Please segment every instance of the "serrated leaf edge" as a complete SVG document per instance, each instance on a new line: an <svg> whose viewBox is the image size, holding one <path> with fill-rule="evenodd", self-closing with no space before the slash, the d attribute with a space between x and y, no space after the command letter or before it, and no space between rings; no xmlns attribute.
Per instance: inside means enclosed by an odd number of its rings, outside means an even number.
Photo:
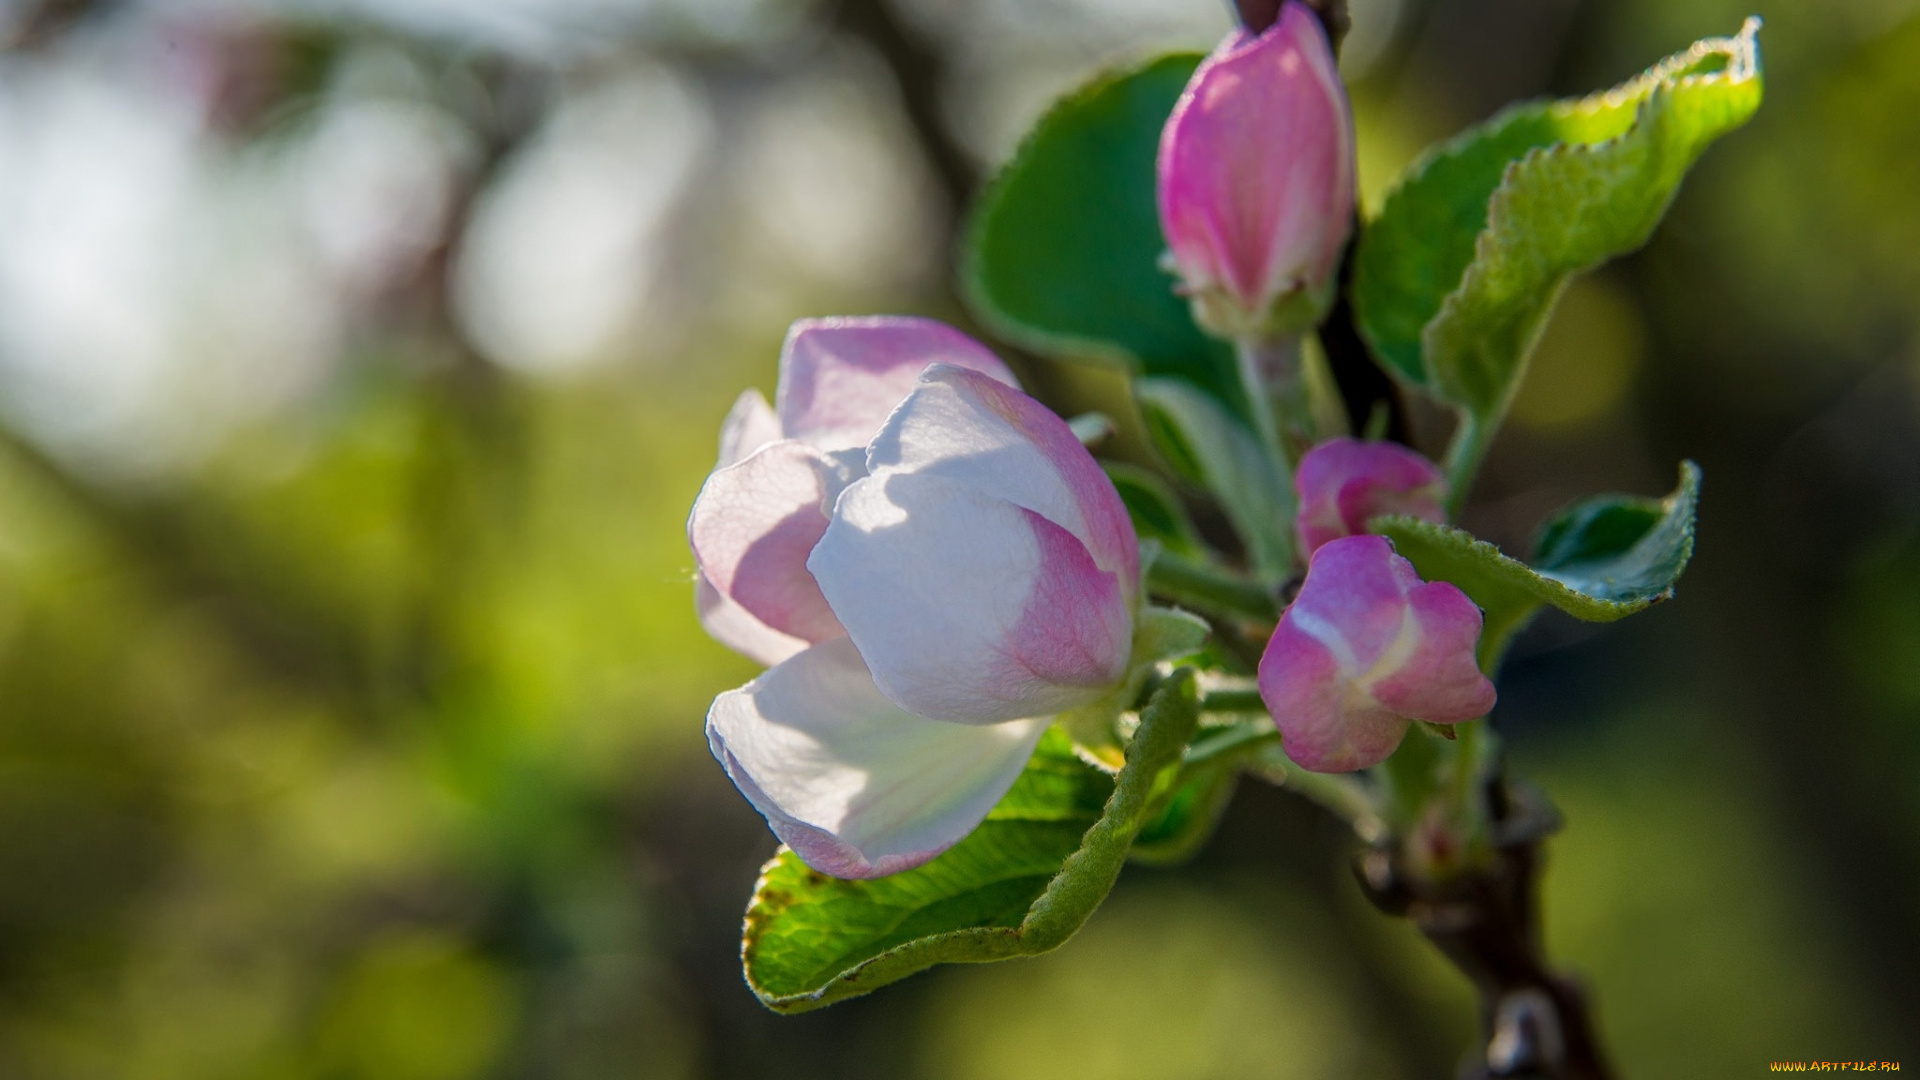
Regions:
<svg viewBox="0 0 1920 1080"><path fill-rule="evenodd" d="M1424 149L1401 171L1368 224L1389 217L1397 203L1418 187L1438 164L1462 157L1476 144L1494 137L1515 122L1551 110L1571 117L1617 107L1626 100L1643 94L1649 100L1660 84L1672 78L1676 85L1721 78L1733 82L1757 76L1763 72L1756 38L1763 20L1750 16L1735 36L1700 39L1684 51L1665 58L1620 84L1578 98L1560 99L1539 97L1507 105L1483 122ZM1439 321L1481 259L1481 245L1487 243L1496 219L1491 203L1506 189L1516 166L1535 154L1565 147L1593 152L1634 134L1643 123L1646 99L1637 106L1634 121L1619 135L1593 143L1560 143L1534 148L1508 164L1501 181L1489 198L1489 213L1476 238L1474 256L1422 330ZM1353 297L1357 310L1356 328L1376 355L1385 357L1386 351L1372 334L1364 291L1356 290ZM1399 381L1424 389L1432 386L1431 372L1426 369L1426 346L1421 347L1421 378L1415 380L1395 362L1383 361L1379 366ZM1722 71L1673 77L1673 73L1690 67L1715 54L1730 56L1729 66Z"/></svg>
<svg viewBox="0 0 1920 1080"><path fill-rule="evenodd" d="M1762 20L1750 16L1736 36L1703 39L1617 86L1567 103L1548 102L1547 109L1569 116L1616 108L1637 97L1633 120L1621 134L1590 143L1560 142L1530 149L1506 165L1500 182L1490 196L1486 223L1476 236L1474 254L1453 289L1447 293L1421 332L1421 356L1427 387L1444 392L1430 365L1434 337L1455 317L1480 280L1493 271L1508 208L1520 194L1521 178L1543 167L1540 163L1555 158L1600 157L1644 134L1653 108L1674 96L1680 88L1722 81L1730 87L1760 74L1757 34ZM1677 181L1658 208L1648 213L1647 228L1619 251L1611 252L1590 263L1565 269L1547 302L1541 306L1541 319L1522 355L1530 354L1562 289L1572 276L1644 244L1676 198L1681 185ZM1720 71L1675 75L1716 55L1728 56L1728 65ZM1522 382L1518 374L1508 380L1504 396L1509 401ZM1498 416L1505 408L1505 400L1484 411L1483 415ZM1447 399L1477 412L1451 394Z"/></svg>
<svg viewBox="0 0 1920 1080"><path fill-rule="evenodd" d="M1680 482L1676 490L1660 501L1670 516L1683 500L1695 504L1684 529L1678 568L1665 588L1649 596L1623 601L1610 600L1583 593L1558 579L1504 553L1495 545L1455 527L1404 516L1383 516L1370 520L1368 528L1393 538L1393 533L1417 534L1439 544L1462 546L1499 575L1503 581L1583 621L1607 623L1644 610L1673 596L1677 581L1691 560L1697 535L1692 520L1697 510L1700 470L1691 460L1680 463ZM1646 542L1645 536L1633 546Z"/></svg>

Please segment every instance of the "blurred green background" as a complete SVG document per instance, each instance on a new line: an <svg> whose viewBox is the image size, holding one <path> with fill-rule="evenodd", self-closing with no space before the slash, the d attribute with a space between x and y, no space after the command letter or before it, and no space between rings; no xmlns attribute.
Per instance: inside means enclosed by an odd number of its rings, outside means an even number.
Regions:
<svg viewBox="0 0 1920 1080"><path fill-rule="evenodd" d="M1079 939L1043 960L943 971L816 1015L781 1019L759 1009L737 973L738 917L772 838L708 756L700 725L709 697L754 673L698 630L682 521L712 459L718 421L742 385L770 386L784 325L800 315L918 311L962 321L947 278L958 207L1052 95L1105 64L1171 47L1208 47L1229 25L1219 0L204 0L0 1L0 1078L861 1078L1419 1078L1447 1076L1473 1027L1468 990L1408 929L1367 909L1349 877L1350 840L1289 795L1244 785L1215 844L1190 868L1131 872ZM1465 524L1514 547L1556 506L1594 490L1666 491L1676 458L1698 458L1707 477L1699 553L1674 605L1604 631L1550 618L1528 633L1501 683L1500 727L1570 820L1550 849L1547 928L1554 955L1586 976L1626 1077L1757 1075L1775 1058L1920 1060L1920 53L1917 0L1356 0L1347 51L1370 203L1416 150L1518 97L1601 88L1760 9L1769 95L1757 121L1711 151L1653 244L1569 293Z"/></svg>

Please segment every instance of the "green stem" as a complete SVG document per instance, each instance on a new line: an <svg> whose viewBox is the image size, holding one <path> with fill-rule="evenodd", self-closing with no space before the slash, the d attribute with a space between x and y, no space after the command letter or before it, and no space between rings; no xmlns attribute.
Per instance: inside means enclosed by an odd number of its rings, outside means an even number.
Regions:
<svg viewBox="0 0 1920 1080"><path fill-rule="evenodd" d="M1264 621L1275 621L1278 617L1278 606L1271 592L1259 584L1231 571L1163 551L1153 562L1147 576L1148 591L1154 595L1201 612Z"/></svg>
<svg viewBox="0 0 1920 1080"><path fill-rule="evenodd" d="M1469 413L1463 413L1451 439L1446 456L1445 467L1449 484L1448 510L1450 516L1456 516L1464 505L1478 471L1489 449L1497 424L1484 423Z"/></svg>
<svg viewBox="0 0 1920 1080"><path fill-rule="evenodd" d="M1277 738L1254 762L1250 769L1278 786L1290 789L1334 814L1353 828L1363 841L1372 843L1385 834L1386 829L1378 799L1372 789L1354 773L1317 773L1302 768L1286 757Z"/></svg>
<svg viewBox="0 0 1920 1080"><path fill-rule="evenodd" d="M1277 347L1275 342L1244 337L1236 342L1237 369L1261 442L1275 462L1285 471L1291 460L1286 453L1282 435L1281 415L1276 409L1279 388L1288 382L1297 385L1299 381L1298 344L1294 344L1291 351Z"/></svg>
<svg viewBox="0 0 1920 1080"><path fill-rule="evenodd" d="M1483 751L1487 722L1483 719L1454 725L1454 763L1450 795L1456 806L1464 808L1470 806L1473 799L1477 797L1477 783Z"/></svg>
<svg viewBox="0 0 1920 1080"><path fill-rule="evenodd" d="M1257 688L1216 689L1205 692L1201 700L1202 712L1227 713L1266 713L1266 706Z"/></svg>
<svg viewBox="0 0 1920 1080"><path fill-rule="evenodd" d="M1302 453L1316 442L1319 433L1315 417L1321 413L1344 413L1344 404L1332 399L1338 396L1329 380L1309 378L1303 351L1305 338L1297 334L1266 338L1243 338L1235 344L1241 378L1262 429L1262 437L1281 464L1291 467Z"/></svg>

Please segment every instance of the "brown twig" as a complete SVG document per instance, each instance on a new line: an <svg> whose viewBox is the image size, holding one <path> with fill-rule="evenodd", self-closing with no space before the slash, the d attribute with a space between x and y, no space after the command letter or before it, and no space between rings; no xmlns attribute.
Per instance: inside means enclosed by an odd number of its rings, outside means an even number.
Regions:
<svg viewBox="0 0 1920 1080"><path fill-rule="evenodd" d="M1340 268L1336 302L1317 331L1330 369L1341 396L1353 431L1358 434L1365 430L1376 409L1384 409L1387 420L1383 438L1400 443L1409 443L1410 433L1405 404L1397 387L1359 333L1351 297L1354 258L1363 224L1356 210L1352 236Z"/></svg>
<svg viewBox="0 0 1920 1080"><path fill-rule="evenodd" d="M1538 885L1542 843L1559 825L1558 815L1537 790L1495 777L1488 786L1494 848L1490 859L1438 881L1412 871L1402 848L1385 845L1368 850L1361 858L1357 875L1369 899L1385 913L1407 917L1474 985L1480 997L1483 1031L1482 1043L1460 1072L1463 1080L1528 1077L1537 1080L1611 1080L1584 993L1576 982L1552 971L1545 959L1538 917Z"/></svg>

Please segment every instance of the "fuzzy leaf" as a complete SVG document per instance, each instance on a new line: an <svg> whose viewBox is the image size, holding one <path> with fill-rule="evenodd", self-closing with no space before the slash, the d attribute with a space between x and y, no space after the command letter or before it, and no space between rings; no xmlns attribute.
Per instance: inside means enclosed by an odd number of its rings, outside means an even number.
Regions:
<svg viewBox="0 0 1920 1080"><path fill-rule="evenodd" d="M787 1013L804 1012L870 991L939 963L982 962L1045 952L1066 942L1109 893L1168 767L1178 762L1198 716L1198 699L1190 669L1181 669L1164 683L1147 706L1117 779L1076 760L1066 736L1051 730L1020 780L978 829L946 853L916 869L870 881L845 881L813 872L785 848L765 867L746 916L742 956L748 983L768 1008Z"/></svg>
<svg viewBox="0 0 1920 1080"><path fill-rule="evenodd" d="M1763 95L1756 20L1750 20L1736 38L1704 40L1615 89L1583 99L1519 105L1416 161L1365 232L1356 257L1354 299L1361 331L1390 369L1485 422L1504 413L1555 300L1571 275L1645 244L1672 201L1687 170L1711 142L1747 121Z"/></svg>
<svg viewBox="0 0 1920 1080"><path fill-rule="evenodd" d="M1211 635L1211 627L1204 619L1179 609L1145 606L1140 611L1131 660L1135 664L1176 660L1193 655L1205 646Z"/></svg>
<svg viewBox="0 0 1920 1080"><path fill-rule="evenodd" d="M1188 302L1174 292L1174 279L1159 266L1165 247L1157 216L1155 164L1161 130L1200 56L1174 53L1131 70L1103 75L1058 102L1038 123L980 198L963 241L960 278L965 296L984 324L1027 349L1053 358L1114 365L1142 374L1185 379L1238 409L1240 399L1231 349L1204 336L1192 321Z"/></svg>
<svg viewBox="0 0 1920 1080"><path fill-rule="evenodd" d="M1215 495L1247 548L1249 560L1257 576L1266 581L1284 581L1293 571L1292 539L1288 524L1293 518L1294 490L1291 479L1281 474L1253 431L1214 399L1182 381L1162 378L1141 379L1134 389L1151 439L1172 467L1189 480Z"/></svg>
<svg viewBox="0 0 1920 1080"><path fill-rule="evenodd" d="M1498 548L1456 528L1405 517L1375 518L1369 528L1389 537L1424 579L1452 581L1483 609L1485 620L1480 650L1483 668L1496 664L1511 636L1544 605L1551 605L1585 621L1611 622L1671 597L1676 583L1692 554L1700 477L1697 465L1683 461L1678 489L1661 501L1609 495L1583 502L1559 514L1542 532L1539 561L1533 568L1500 552Z"/></svg>

